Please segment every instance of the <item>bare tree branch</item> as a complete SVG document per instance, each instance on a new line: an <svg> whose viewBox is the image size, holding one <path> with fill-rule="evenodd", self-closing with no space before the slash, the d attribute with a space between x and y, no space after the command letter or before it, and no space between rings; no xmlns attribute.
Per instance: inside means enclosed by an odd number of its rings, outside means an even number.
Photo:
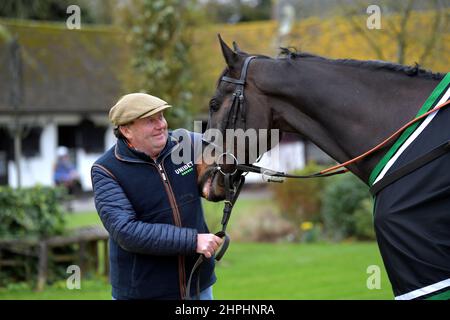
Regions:
<svg viewBox="0 0 450 320"><path fill-rule="evenodd" d="M419 64L425 64L440 37L440 33L439 31L442 21L444 26L446 25L447 16L442 13L440 4L438 0L433 0L434 10L434 14L433 23L431 31L431 36L427 38L427 40L424 45L424 49L419 59Z"/></svg>
<svg viewBox="0 0 450 320"><path fill-rule="evenodd" d="M413 8L413 5L415 0L409 0L406 7L403 12L401 19L400 28L397 38L397 44L398 48L397 55L397 62L404 65L406 52L408 45L408 34L407 27L408 23L410 20L411 13Z"/></svg>
<svg viewBox="0 0 450 320"><path fill-rule="evenodd" d="M361 26L361 22L358 19L358 12L356 8L343 3L341 0L338 1L339 5L343 11L344 15L348 17L348 20L352 27L355 32L362 36L372 50L375 52L377 59L381 60L385 60L384 54L381 46L377 44L377 42L370 36L365 28ZM367 6L360 1L359 1L360 8Z"/></svg>

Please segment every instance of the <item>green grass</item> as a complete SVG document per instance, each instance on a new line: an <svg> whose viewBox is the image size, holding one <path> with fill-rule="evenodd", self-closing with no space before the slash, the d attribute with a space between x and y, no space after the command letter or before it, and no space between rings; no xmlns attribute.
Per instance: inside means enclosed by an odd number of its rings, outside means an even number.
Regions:
<svg viewBox="0 0 450 320"><path fill-rule="evenodd" d="M376 243L311 244L282 244L232 243L223 262L218 263L217 270L218 281L214 289L216 299L346 299L393 299L393 295ZM366 283L369 276L366 272L368 265L379 265L381 272L381 289L368 290Z"/></svg>
<svg viewBox="0 0 450 320"><path fill-rule="evenodd" d="M391 290L376 243L307 244L289 243L272 244L266 243L240 243L232 241L230 247L222 261L217 265L216 272L218 280L214 288L215 299L384 299L394 299ZM0 289L0 300L5 299L111 299L111 288L106 279L101 277L97 279L83 280L81 290L66 290L64 279L54 285L47 287L45 291L37 293L27 287L13 286L8 289ZM269 199L239 199L232 214L229 229L232 230L233 224L245 215L255 215L262 210L270 209L276 212L274 202ZM66 228L70 229L93 225L102 225L96 212L90 211L68 215ZM215 203L203 201L206 218L212 232L218 231L222 215L223 203ZM379 265L381 270L381 289L368 290L366 283L369 276L366 272L368 265Z"/></svg>
<svg viewBox="0 0 450 320"><path fill-rule="evenodd" d="M216 299L389 299L393 298L387 278L375 243L313 244L274 244L252 243L232 243L225 257L217 266L216 271L218 280L214 288L214 295ZM111 299L110 288L105 279L82 281L80 290L66 290L64 280L48 288L44 292L36 293L29 289L22 289L18 288L10 290L0 289L0 299ZM369 276L366 272L368 265L378 265L382 269L380 290L369 290L366 286L366 281Z"/></svg>
<svg viewBox="0 0 450 320"><path fill-rule="evenodd" d="M229 225L231 229L234 222L239 216L246 215L252 215L263 209L270 208L276 211L276 207L270 199L259 200L239 199L233 210ZM96 211L83 211L85 212L69 213L67 215L67 228L71 229L95 225L101 225L101 221ZM223 206L223 202L215 203L206 201L202 199L202 201L206 219L211 231L219 231L220 223L222 216Z"/></svg>
<svg viewBox="0 0 450 320"><path fill-rule="evenodd" d="M228 230L231 230L236 221L244 215L251 216L255 215L263 210L269 209L277 213L277 209L275 203L270 199L262 199L258 200L252 199L240 199L236 203L232 211L231 217L228 226ZM219 230L221 226L220 223L222 218L224 205L223 202L216 203L207 201L202 199L202 202L206 220L211 232L215 232Z"/></svg>
<svg viewBox="0 0 450 320"><path fill-rule="evenodd" d="M101 225L101 221L96 211L86 211L85 212L69 213L67 215L66 221L67 223L66 228L71 229L90 226L97 225Z"/></svg>
<svg viewBox="0 0 450 320"><path fill-rule="evenodd" d="M36 292L28 288L24 288L0 289L0 300L111 300L111 288L106 279L98 278L99 279L87 280L82 280L80 290L76 289L70 290L66 288L66 284L63 280L51 286L47 286L45 290L41 292Z"/></svg>

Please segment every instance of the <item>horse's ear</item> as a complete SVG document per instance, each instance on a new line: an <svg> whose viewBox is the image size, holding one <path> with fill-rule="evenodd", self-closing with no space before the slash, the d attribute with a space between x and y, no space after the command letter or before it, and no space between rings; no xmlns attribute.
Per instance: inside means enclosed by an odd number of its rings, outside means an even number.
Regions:
<svg viewBox="0 0 450 320"><path fill-rule="evenodd" d="M219 33L218 36L222 51L224 58L228 66L231 67L238 61L238 54L231 49L223 40L220 35Z"/></svg>
<svg viewBox="0 0 450 320"><path fill-rule="evenodd" d="M233 41L233 48L236 53L241 54L247 54L241 50L235 41Z"/></svg>

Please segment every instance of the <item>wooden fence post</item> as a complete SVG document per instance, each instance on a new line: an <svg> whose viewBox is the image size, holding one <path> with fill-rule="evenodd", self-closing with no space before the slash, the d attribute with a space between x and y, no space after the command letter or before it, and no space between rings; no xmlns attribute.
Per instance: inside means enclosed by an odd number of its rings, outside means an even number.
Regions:
<svg viewBox="0 0 450 320"><path fill-rule="evenodd" d="M48 248L47 244L45 240L43 240L39 242L39 257L38 274L37 291L42 291L46 285L48 268Z"/></svg>
<svg viewBox="0 0 450 320"><path fill-rule="evenodd" d="M107 240L104 240L104 275L109 275L109 239L105 239Z"/></svg>

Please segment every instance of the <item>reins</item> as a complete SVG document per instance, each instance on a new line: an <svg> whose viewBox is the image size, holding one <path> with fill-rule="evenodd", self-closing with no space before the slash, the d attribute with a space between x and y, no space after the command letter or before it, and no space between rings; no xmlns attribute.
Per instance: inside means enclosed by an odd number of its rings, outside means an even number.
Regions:
<svg viewBox="0 0 450 320"><path fill-rule="evenodd" d="M224 203L223 215L221 221L222 229L214 234L224 240L218 252L214 256L215 260L220 261L223 256L228 248L230 242L230 238L226 231L233 207L237 199L244 184L245 180L245 176L240 176L238 181L235 184L233 181L233 174L228 173L224 173L225 191L226 195ZM200 254L195 263L191 271L186 287L186 296L183 298L186 300L192 300L191 293L190 294L192 281L193 276L204 260L205 258L203 254ZM197 297L200 298L200 276L198 273L197 278Z"/></svg>

